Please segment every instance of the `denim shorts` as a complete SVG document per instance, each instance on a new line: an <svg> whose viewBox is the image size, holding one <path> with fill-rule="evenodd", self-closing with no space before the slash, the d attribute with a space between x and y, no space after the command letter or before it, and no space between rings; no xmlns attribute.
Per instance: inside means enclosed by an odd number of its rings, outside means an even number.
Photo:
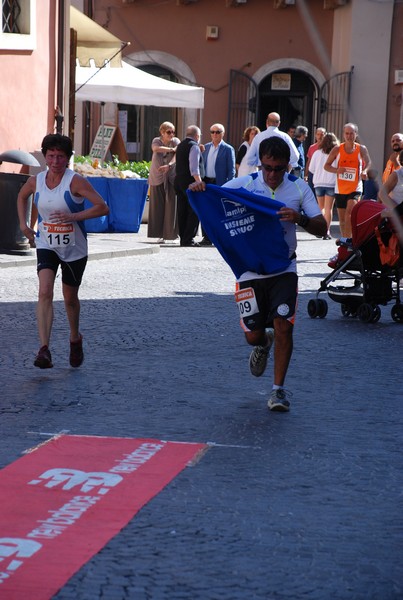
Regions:
<svg viewBox="0 0 403 600"><path fill-rule="evenodd" d="M334 187L316 186L315 185L315 190L316 196L317 196L321 197L326 195L327 196L334 197L335 193L335 189Z"/></svg>

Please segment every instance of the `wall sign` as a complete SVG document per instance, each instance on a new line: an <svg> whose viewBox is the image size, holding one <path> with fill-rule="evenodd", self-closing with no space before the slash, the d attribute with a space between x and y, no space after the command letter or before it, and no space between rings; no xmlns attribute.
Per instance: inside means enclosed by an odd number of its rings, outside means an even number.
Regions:
<svg viewBox="0 0 403 600"><path fill-rule="evenodd" d="M271 77L271 90L282 90L286 91L291 89L291 74L281 73L274 73Z"/></svg>

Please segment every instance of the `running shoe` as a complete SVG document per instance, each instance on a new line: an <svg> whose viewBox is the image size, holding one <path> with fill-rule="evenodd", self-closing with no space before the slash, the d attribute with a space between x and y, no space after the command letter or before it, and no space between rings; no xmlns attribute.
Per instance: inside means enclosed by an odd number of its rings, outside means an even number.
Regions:
<svg viewBox="0 0 403 600"><path fill-rule="evenodd" d="M335 269L337 266L339 262L339 255L337 254L335 255L329 259L328 264L329 267L333 269Z"/></svg>
<svg viewBox="0 0 403 600"><path fill-rule="evenodd" d="M208 239L204 237L203 237L201 241L199 243L200 246L213 246L213 243Z"/></svg>
<svg viewBox="0 0 403 600"><path fill-rule="evenodd" d="M249 365L251 374L256 377L260 377L264 372L266 368L268 359L270 355L270 350L274 340L274 329L267 329L266 332L268 341L266 346L256 346L251 353L249 360Z"/></svg>
<svg viewBox="0 0 403 600"><path fill-rule="evenodd" d="M268 407L270 411L288 412L290 408L290 403L286 396L292 396L291 392L288 391L283 388L272 390L270 397L268 401Z"/></svg>
<svg viewBox="0 0 403 600"><path fill-rule="evenodd" d="M39 350L34 362L34 366L35 366L42 369L48 368L52 368L54 366L53 365L50 352L47 345L43 345Z"/></svg>
<svg viewBox="0 0 403 600"><path fill-rule="evenodd" d="M84 359L83 349L82 347L83 337L81 334L79 340L75 342L70 342L70 355L69 359L70 361L70 365L75 368L79 367L82 363Z"/></svg>

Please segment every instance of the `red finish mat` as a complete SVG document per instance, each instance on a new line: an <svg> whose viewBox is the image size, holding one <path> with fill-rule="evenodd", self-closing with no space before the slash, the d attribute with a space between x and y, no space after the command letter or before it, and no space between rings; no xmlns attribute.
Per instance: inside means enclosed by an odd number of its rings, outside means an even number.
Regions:
<svg viewBox="0 0 403 600"><path fill-rule="evenodd" d="M62 436L53 439L0 471L0 599L5 600L43 600L51 598L67 581L70 577L124 527L143 506L157 494L205 448L204 444L168 442L150 439L133 439L78 436Z"/></svg>

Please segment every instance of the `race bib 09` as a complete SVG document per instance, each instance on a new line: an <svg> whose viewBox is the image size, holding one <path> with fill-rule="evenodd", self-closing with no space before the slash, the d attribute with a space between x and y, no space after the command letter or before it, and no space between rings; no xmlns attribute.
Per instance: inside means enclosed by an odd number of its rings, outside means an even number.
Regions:
<svg viewBox="0 0 403 600"><path fill-rule="evenodd" d="M253 288L244 288L246 289L239 290L235 292L235 298L240 313L240 317L244 318L259 312L258 306Z"/></svg>

